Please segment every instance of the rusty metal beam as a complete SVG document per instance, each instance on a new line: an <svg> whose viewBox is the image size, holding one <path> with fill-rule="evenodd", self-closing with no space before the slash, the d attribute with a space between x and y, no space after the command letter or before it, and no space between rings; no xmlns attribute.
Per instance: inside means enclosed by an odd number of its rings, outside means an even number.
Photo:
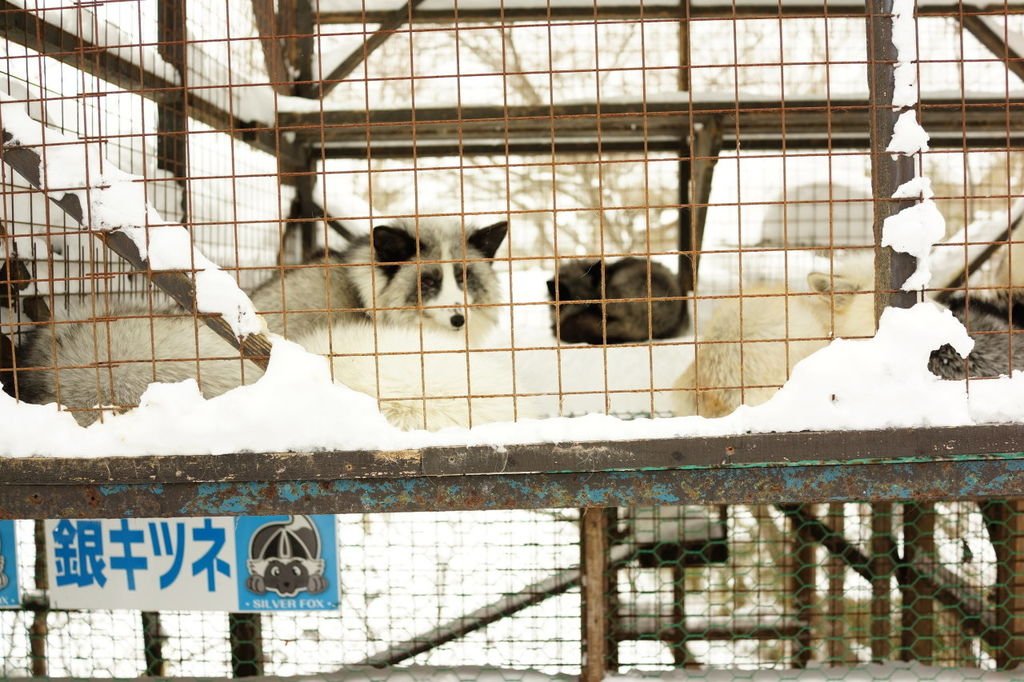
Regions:
<svg viewBox="0 0 1024 682"><path fill-rule="evenodd" d="M542 580L528 585L514 593L508 594L491 603L460 616L442 625L420 634L360 661L356 666L384 667L397 664L415 656L453 641L542 602L579 586L581 581L581 568L577 565L557 572ZM614 565L624 562L633 554L634 548L629 545L616 545L610 549L610 562Z"/></svg>
<svg viewBox="0 0 1024 682"><path fill-rule="evenodd" d="M623 619L624 623L615 634L619 641L640 640L660 641L673 645L685 642L716 641L759 640L765 641L794 639L805 626L791 618L766 619L756 618L732 617L720 621L714 620L689 619L681 625L678 621L665 619L658 622L658 627L648 630L634 626L629 616L624 614Z"/></svg>
<svg viewBox="0 0 1024 682"><path fill-rule="evenodd" d="M189 179L191 175L189 166L188 139L189 127L188 58L186 25L187 21L187 4L173 0L159 0L157 4L158 14L158 51L161 57L178 71L180 82L178 88L167 93L157 101L157 168L168 172L178 186L181 212L176 218L183 224L188 222L190 214L190 200Z"/></svg>
<svg viewBox="0 0 1024 682"><path fill-rule="evenodd" d="M292 95L294 88L285 60L285 53L277 31L278 25L276 17L274 0L252 0L252 8L271 88L279 95Z"/></svg>
<svg viewBox="0 0 1024 682"><path fill-rule="evenodd" d="M992 644L992 654L1000 670L1019 668L1024 661L1024 590L1024 500L995 500L984 505L982 511L988 525L991 540L996 556L996 575L993 598L996 614L995 640Z"/></svg>
<svg viewBox="0 0 1024 682"><path fill-rule="evenodd" d="M380 24L376 31L367 38L362 45L351 53L327 75L323 77L320 86L319 95L321 99L325 97L343 80L349 75L375 51L389 39L402 24L409 22L415 10L424 0L410 0L401 7L381 17Z"/></svg>
<svg viewBox="0 0 1024 682"><path fill-rule="evenodd" d="M935 605L930 596L936 592L935 580L922 580L917 571L902 569L916 565L933 566L938 564L935 552L935 505L912 502L903 505L903 551L902 564L897 572L901 594L900 621L900 660L919 662L929 666L933 663L935 655L936 620ZM944 580L943 589L950 589Z"/></svg>
<svg viewBox="0 0 1024 682"><path fill-rule="evenodd" d="M581 667L580 682L601 682L609 671L616 669L610 664L616 657L612 651L616 646L611 625L611 614L608 607L609 588L617 583L610 579L613 570L610 555L611 528L609 513L614 513L614 509L591 507L582 510L580 521L581 589L581 643L583 654Z"/></svg>
<svg viewBox="0 0 1024 682"><path fill-rule="evenodd" d="M870 642L873 663L881 663L890 660L892 647L892 613L891 609L892 593L892 583L894 572L895 541L893 535L892 503L879 502L871 505L870 563L872 576L870 580L872 595L871 607Z"/></svg>
<svg viewBox="0 0 1024 682"><path fill-rule="evenodd" d="M126 458L120 474L133 467L135 476L100 475L90 482L75 482L77 467L91 461L49 457L45 469L64 474L64 485L26 479L16 459L4 461L5 475L0 484L0 518L67 518L340 513L574 507L601 505L618 506L681 504L772 504L796 500L806 502L900 500L973 500L1018 494L1024 470L1024 454L979 459L966 457L943 461L888 461L876 463L805 464L789 466L728 466L688 469L576 471L550 472L539 466L531 473L449 474L350 479L343 468L329 468L329 458L308 454L306 466L290 468L274 456L245 454L195 458L178 474L159 482L153 474L161 457ZM202 459L218 461L221 478L195 477ZM255 478L245 475L244 459L265 461L264 474ZM601 445L578 445L576 467ZM533 448L539 454L553 446L546 445ZM453 460L466 450L452 449ZM242 465L234 472L230 464Z"/></svg>
<svg viewBox="0 0 1024 682"><path fill-rule="evenodd" d="M458 7L457 19L461 22L521 22L584 21L677 20L687 16L698 19L770 18L788 17L827 18L864 17L865 11L864 4L852 2L784 3L762 3L722 2L718 5L702 4L692 7L686 16L680 5L639 3L617 5L590 3L576 3L564 5L541 1L532 6L521 4L512 5L495 1L493 7ZM350 10L322 11L316 16L319 24L346 24L381 23L392 10L370 10L371 3L367 2L367 11ZM427 8L418 11L412 19L416 23L448 24L457 20L454 8ZM949 16L962 10L960 5L952 3L946 5L930 5L919 8L919 16ZM992 3L970 8L981 12L1004 13L1020 13L1022 8L999 3Z"/></svg>
<svg viewBox="0 0 1024 682"><path fill-rule="evenodd" d="M439 155L572 152L664 150L677 153L691 125L718 125L724 149L735 148L741 140L743 149L868 148L873 108L861 97L829 100L743 101L738 103L714 101L601 102L541 106L473 106L363 111L279 112L278 121L282 131L295 133L298 141L312 147L316 156L393 158ZM1024 98L974 98L926 98L919 106L922 120L932 136L932 147L995 146L1024 144L1024 129L1006 127L1006 119L1024 116Z"/></svg>
<svg viewBox="0 0 1024 682"><path fill-rule="evenodd" d="M683 296L696 292L700 252L702 245L714 172L723 146L723 134L715 120L695 131L692 142L685 149L680 160L679 179L680 190L678 279ZM688 307L683 307L684 312L688 312Z"/></svg>
<svg viewBox="0 0 1024 682"><path fill-rule="evenodd" d="M179 455L93 458L5 458L0 487L28 485L57 486L183 484L308 481L330 482L341 480L573 472L634 472L646 469L691 469L836 464L881 461L901 462L926 461L988 460L1010 466L1024 458L1024 424L822 432L803 432L611 442L509 445L499 449L488 446L431 447L415 450L300 453L226 454L215 457ZM902 495L891 499L914 498L913 480L905 480ZM925 497L932 499L962 498L951 489L949 497L936 496L942 491L930 491ZM990 482L996 488L1010 485L999 480Z"/></svg>
<svg viewBox="0 0 1024 682"><path fill-rule="evenodd" d="M1007 42L1005 34L1001 33L988 21L989 17L972 14L958 14L954 17L994 55L1004 62L1008 70L1020 79L1024 80L1024 55Z"/></svg>
<svg viewBox="0 0 1024 682"><path fill-rule="evenodd" d="M86 41L81 37L45 21L39 14L8 1L0 1L0 34L6 39L102 79L129 92L157 102L179 90L180 85L148 71L102 46ZM259 150L277 155L277 146L273 131L241 119L194 94L189 100L189 116L194 119L244 142Z"/></svg>
<svg viewBox="0 0 1024 682"><path fill-rule="evenodd" d="M116 230L108 232L97 231L91 232L114 252L125 260L136 270L143 273L159 289L165 293L186 310L195 313L208 326L232 346L240 350L242 357L264 368L269 360L271 344L268 338L262 334L251 334L241 339L237 337L226 320L221 315L201 314L196 312L195 284L192 277L181 271L155 271L150 269L148 258L143 257L138 247L124 231ZM13 144L13 135L3 130L2 160L35 188L41 189L41 159L34 149ZM67 193L61 198L56 200L55 195L48 195L50 199L78 224L83 225L84 215L79 197L73 193Z"/></svg>

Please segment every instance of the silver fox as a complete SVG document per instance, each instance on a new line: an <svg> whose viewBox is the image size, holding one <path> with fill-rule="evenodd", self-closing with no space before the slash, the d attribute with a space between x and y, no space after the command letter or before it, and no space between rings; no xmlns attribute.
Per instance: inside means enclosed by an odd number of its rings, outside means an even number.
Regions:
<svg viewBox="0 0 1024 682"><path fill-rule="evenodd" d="M551 306L552 331L565 343L615 344L674 337L680 333L685 323L685 306L677 280L667 267L645 258L627 257L608 264L598 259L569 260L559 263L557 276L547 282Z"/></svg>
<svg viewBox="0 0 1024 682"><path fill-rule="evenodd" d="M302 268L262 286L252 295L258 310L269 309L268 324L272 331L285 332L312 352L357 354L353 357L331 357L335 379L381 400L381 408L392 423L402 428L436 428L511 419L518 413L512 398L469 399L470 395L511 396L511 368L505 368L500 354L466 354L466 336L483 337L495 323L500 296L497 279L489 262L506 236L506 222L469 232L464 242L458 225L421 221L418 231L406 224L379 226L324 268ZM65 319L38 329L18 350L18 393L22 400L36 403L61 402L83 426L95 421L102 406L135 406L152 381L173 382L195 377L207 398L258 379L263 372L239 359L236 352L207 327L168 308L151 313L143 304L117 305L109 314L94 319L85 309L71 310Z"/></svg>
<svg viewBox="0 0 1024 682"><path fill-rule="evenodd" d="M297 268L260 286L251 296L257 310L263 312L270 330L293 339L317 326L324 327L343 320L373 319L400 326L430 326L447 331L460 330L476 343L496 325L500 289L490 261L506 237L508 226L505 221L476 229L463 229L457 220L421 218L417 220L399 220L375 227L369 236L358 238L343 253L325 252L322 262Z"/></svg>
<svg viewBox="0 0 1024 682"><path fill-rule="evenodd" d="M964 324L969 335L976 343L967 358L963 358L947 343L931 353L928 370L941 378L949 380L996 377L1010 374L1013 369L1024 369L1024 306L1011 297L1003 295L989 299L975 296L958 295L950 299L947 305L955 317Z"/></svg>

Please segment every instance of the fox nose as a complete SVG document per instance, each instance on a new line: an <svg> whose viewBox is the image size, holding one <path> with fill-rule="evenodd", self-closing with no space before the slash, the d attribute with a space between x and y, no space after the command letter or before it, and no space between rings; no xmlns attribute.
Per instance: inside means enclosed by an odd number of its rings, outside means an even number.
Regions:
<svg viewBox="0 0 1024 682"><path fill-rule="evenodd" d="M461 313L456 313L451 316L450 321L451 325L456 328L461 328L465 323L465 318Z"/></svg>

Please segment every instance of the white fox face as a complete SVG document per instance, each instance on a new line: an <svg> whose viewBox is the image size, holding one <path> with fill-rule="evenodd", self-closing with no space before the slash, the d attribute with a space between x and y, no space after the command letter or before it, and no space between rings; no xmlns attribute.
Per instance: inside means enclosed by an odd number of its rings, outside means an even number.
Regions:
<svg viewBox="0 0 1024 682"><path fill-rule="evenodd" d="M480 317L488 326L493 323L496 313L489 305L498 302L498 284L491 262L507 233L507 222L503 221L486 227L463 231L458 223L441 224L431 221L422 220L412 224L404 222L374 227L371 238L372 261L374 265L372 299L366 301L368 308L380 310L381 319L404 323L422 321L434 327L450 331L459 331Z"/></svg>

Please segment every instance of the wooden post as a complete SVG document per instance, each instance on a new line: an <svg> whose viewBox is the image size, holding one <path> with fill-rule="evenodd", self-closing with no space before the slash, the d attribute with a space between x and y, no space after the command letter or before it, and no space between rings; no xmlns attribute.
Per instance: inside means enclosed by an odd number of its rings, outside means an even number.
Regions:
<svg viewBox="0 0 1024 682"><path fill-rule="evenodd" d="M30 642L30 662L33 677L43 678L48 676L47 646L48 624L48 609L44 607L34 612L29 634ZM45 547L45 521L37 520L34 524L35 562L34 569L36 590L47 591L49 587Z"/></svg>
<svg viewBox="0 0 1024 682"><path fill-rule="evenodd" d="M995 606L998 641L994 643L994 654L998 668L1006 670L1019 667L1024 659L1024 500L989 502L984 509L991 539L996 556Z"/></svg>
<svg viewBox="0 0 1024 682"><path fill-rule="evenodd" d="M934 604L920 580L913 580L906 571L901 571L901 639L900 654L901 660L931 664L934 656L934 643L936 634ZM936 565L934 534L935 519L933 505L922 503L908 503L903 505L903 563L907 565L926 566L931 573Z"/></svg>
<svg viewBox="0 0 1024 682"><path fill-rule="evenodd" d="M892 634L891 611L894 542L892 535L892 503L880 502L871 506L871 537L870 542L871 560L871 588L872 592L870 634L872 661L878 663L888 661L891 656L891 638Z"/></svg>
<svg viewBox="0 0 1024 682"><path fill-rule="evenodd" d="M685 565L686 567L685 537L681 537L679 544L679 550L677 560L671 565L673 602L672 617L676 636L672 641L672 654L674 662L677 666L689 668L698 667L698 663L691 653L687 641L686 606ZM680 526L685 528L685 522Z"/></svg>
<svg viewBox="0 0 1024 682"><path fill-rule="evenodd" d="M166 663L163 654L163 646L164 638L162 634L162 624L159 612L141 612L145 666L144 677L163 677L167 676Z"/></svg>
<svg viewBox="0 0 1024 682"><path fill-rule="evenodd" d="M609 559L611 521L615 511L598 508L584 508L581 517L581 557L582 579L581 587L582 609L582 659L581 682L600 682L608 670L613 667L616 657L613 650L616 645L611 626L611 615L608 608L610 583L614 580Z"/></svg>
<svg viewBox="0 0 1024 682"><path fill-rule="evenodd" d="M315 42L315 22L311 0L278 0L278 12L277 16L278 32L284 43L284 59L288 67L295 77L296 84L294 90L295 95L309 98L316 97L316 91L313 86L314 77L313 62Z"/></svg>
<svg viewBox="0 0 1024 682"><path fill-rule="evenodd" d="M186 3L173 0L158 0L158 53L164 60L175 68L179 75L180 87L170 90L157 99L157 168L169 172L181 191L179 222L188 224L190 216L188 182L189 174L188 149L188 93L187 40L186 26L187 18Z"/></svg>
<svg viewBox="0 0 1024 682"><path fill-rule="evenodd" d="M274 0L252 0L252 7L255 21L264 57L264 61L271 87L275 93L282 95L291 95L295 89L287 65L284 51L278 30L281 26L277 20Z"/></svg>
<svg viewBox="0 0 1024 682"><path fill-rule="evenodd" d="M791 524L793 548L792 553L791 590L794 612L800 628L793 642L793 651L791 663L794 668L805 668L812 657L812 634L813 599L815 579L815 552L814 539L803 527L801 522L791 517ZM804 505L799 508L800 512L812 513L808 506Z"/></svg>
<svg viewBox="0 0 1024 682"><path fill-rule="evenodd" d="M840 558L830 553L826 565L826 572L828 584L828 592L827 607L828 619L824 629L827 639L827 653L826 664L830 666L841 666L847 663L846 620L845 597L845 562ZM831 503L829 507L828 517L830 526L837 535L844 536L845 526L844 505L840 503Z"/></svg>
<svg viewBox="0 0 1024 682"><path fill-rule="evenodd" d="M262 676L264 664L260 614L246 613L229 613L228 617L232 675L236 678Z"/></svg>

